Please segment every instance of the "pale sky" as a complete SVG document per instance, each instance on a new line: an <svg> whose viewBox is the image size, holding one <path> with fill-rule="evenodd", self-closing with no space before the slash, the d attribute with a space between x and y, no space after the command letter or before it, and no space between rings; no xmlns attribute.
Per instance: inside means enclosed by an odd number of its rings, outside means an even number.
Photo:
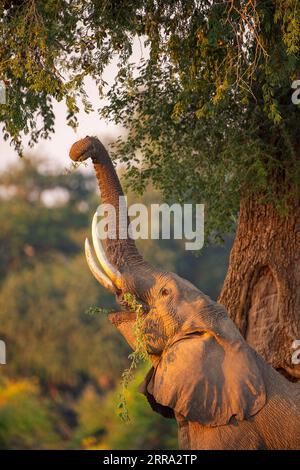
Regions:
<svg viewBox="0 0 300 470"><path fill-rule="evenodd" d="M32 153L41 155L47 157L63 168L67 167L71 164L68 155L71 145L77 140L88 135L97 135L100 139L103 134L104 136L114 139L123 131L113 124L100 119L97 110L104 102L99 99L97 87L95 83L91 78L87 77L85 83L87 92L95 110L93 113L86 114L82 108L77 116L79 124L78 128L76 132L66 124L66 105L62 102L58 103L54 102L54 110L56 118L55 127L55 131L50 140L41 140L33 149L29 149L26 144L27 138L24 138L23 144L25 149L25 153ZM19 158L14 149L0 135L0 170ZM147 52L143 47L142 43L138 40L134 42L132 61L138 63L142 56L147 56ZM115 59L106 70L103 79L110 85L112 85L117 71L117 62Z"/></svg>

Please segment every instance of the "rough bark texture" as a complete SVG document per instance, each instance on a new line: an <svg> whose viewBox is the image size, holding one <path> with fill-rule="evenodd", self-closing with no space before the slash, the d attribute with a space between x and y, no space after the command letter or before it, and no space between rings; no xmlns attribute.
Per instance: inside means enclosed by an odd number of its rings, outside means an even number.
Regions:
<svg viewBox="0 0 300 470"><path fill-rule="evenodd" d="M251 346L276 368L292 377L300 379L300 366L296 366L291 363L292 355L292 344L294 340L300 339L300 202L295 203L293 209L288 216L280 215L272 206L260 205L254 200L246 199L241 202L238 230L231 254L228 272L218 301L225 306L234 321Z"/></svg>

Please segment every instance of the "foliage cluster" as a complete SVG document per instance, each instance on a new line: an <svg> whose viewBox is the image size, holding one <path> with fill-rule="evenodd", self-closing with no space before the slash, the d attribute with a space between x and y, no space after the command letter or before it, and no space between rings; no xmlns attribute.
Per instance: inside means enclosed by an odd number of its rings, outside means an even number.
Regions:
<svg viewBox="0 0 300 470"><path fill-rule="evenodd" d="M299 192L299 135L297 131L299 108L291 103L291 83L299 77L300 5L298 0L239 0L221 1L199 0L86 0L47 0L3 1L0 10L0 74L10 82L8 105L0 107L0 121L4 126L4 134L21 150L21 131L30 134L32 143L51 134L54 125L53 100L65 100L68 108L67 123L75 127L79 100L83 101L86 111L92 110L84 89L84 78L89 75L97 82L100 95L108 98L108 105L100 110L102 116L126 127L129 132L124 141L121 137L115 148L115 156L127 165L129 181L135 189L144 190L150 178L169 198L207 203L207 232L224 233L233 228L241 197L254 194L265 202L285 206L286 199ZM114 58L118 63L118 70L114 86L109 91L103 79L103 72ZM137 65L132 58L133 45L141 43L142 59Z"/></svg>

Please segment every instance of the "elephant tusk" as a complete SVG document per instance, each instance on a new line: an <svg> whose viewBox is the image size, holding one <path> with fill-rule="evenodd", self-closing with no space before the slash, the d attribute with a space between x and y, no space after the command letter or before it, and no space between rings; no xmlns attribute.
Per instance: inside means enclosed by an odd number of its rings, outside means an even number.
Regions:
<svg viewBox="0 0 300 470"><path fill-rule="evenodd" d="M111 265L107 258L101 242L99 239L97 232L97 213L95 213L93 218L92 225L92 236L95 252L99 261L101 266L107 275L115 285L116 287L121 288L121 275L119 271L115 267Z"/></svg>
<svg viewBox="0 0 300 470"><path fill-rule="evenodd" d="M114 285L110 279L104 274L98 266L96 261L92 252L91 246L88 239L86 237L85 244L85 252L87 263L92 273L96 279L101 285L115 294L116 293L116 289Z"/></svg>

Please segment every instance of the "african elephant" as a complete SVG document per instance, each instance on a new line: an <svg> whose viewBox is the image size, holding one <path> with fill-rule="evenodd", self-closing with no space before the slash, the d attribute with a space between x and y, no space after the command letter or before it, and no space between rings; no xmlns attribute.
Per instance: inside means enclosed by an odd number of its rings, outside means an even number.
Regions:
<svg viewBox="0 0 300 470"><path fill-rule="evenodd" d="M183 449L300 449L300 385L290 382L271 367L247 344L222 305L216 303L189 282L172 273L159 270L147 263L138 252L134 240L129 237L122 238L118 236L122 227L117 224L117 238L98 241L95 219L93 225L93 244L100 266L97 262L90 245L86 239L86 255L89 266L96 279L117 296L121 303L123 294L129 292L136 296L144 307L143 324L147 350L153 365L141 387L153 410L167 417L176 419L178 424L179 445ZM109 155L99 140L93 137L86 137L73 145L69 156L76 161L92 158L101 193L102 203L110 203L119 211L119 197L123 192ZM110 315L110 320L118 329L133 348L135 341L133 330L136 317L134 313L124 311Z"/></svg>

